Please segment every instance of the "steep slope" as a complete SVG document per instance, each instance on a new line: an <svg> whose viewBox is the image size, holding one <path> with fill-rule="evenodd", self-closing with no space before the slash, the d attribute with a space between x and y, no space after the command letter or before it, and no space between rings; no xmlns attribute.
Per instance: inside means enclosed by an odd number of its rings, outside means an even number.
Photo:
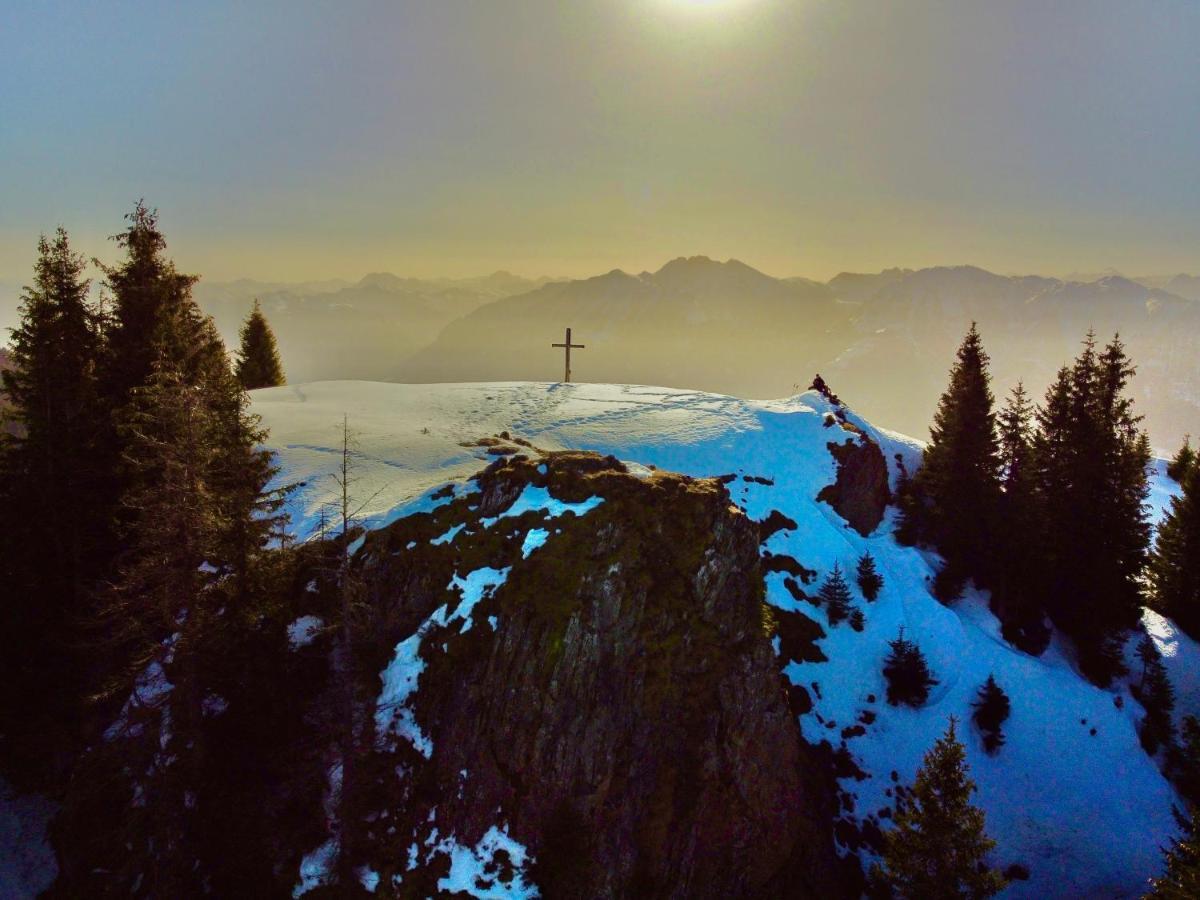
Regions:
<svg viewBox="0 0 1200 900"><path fill-rule="evenodd" d="M954 608L943 607L928 592L936 561L893 541L891 511L864 535L819 496L840 479L832 447L877 445L893 486L901 464L916 466L920 445L879 429L814 392L768 403L702 393L636 386L519 384L410 386L339 383L257 392L254 405L270 426L286 475L307 482L294 501L299 529L311 528L315 512L333 488L322 475L333 471L332 436L344 410L360 432L358 461L364 497L378 492L368 511L378 524L441 507L457 494L428 491L434 484L477 470L498 453L527 452L515 437L547 449L588 448L647 466L727 480L732 499L752 519L767 523L763 553L767 603L774 609L776 665L790 682L789 699L808 744L826 744L837 765L840 793L836 835L840 852L869 859L894 805L894 783L910 782L924 752L952 715L967 723L976 689L992 673L1013 699L1005 746L991 758L972 729L965 728L968 758L980 787L977 798L999 843L993 862L1027 867L1030 878L1013 883L1008 896L1136 896L1160 864L1159 850L1176 832L1170 806L1179 799L1136 739L1142 709L1124 684L1100 691L1077 675L1068 649L1056 643L1039 659L1004 644L985 598L973 592ZM856 599L865 628L833 624L809 596L836 562L847 570L866 549L875 556L885 584L878 601ZM887 706L881 669L888 643L901 629L923 649L939 682L926 705L915 710ZM1166 621L1147 616L1148 628L1169 658L1172 671L1187 671L1200 661ZM1192 682L1180 680L1181 710L1197 709ZM474 439L498 434L481 446Z"/></svg>

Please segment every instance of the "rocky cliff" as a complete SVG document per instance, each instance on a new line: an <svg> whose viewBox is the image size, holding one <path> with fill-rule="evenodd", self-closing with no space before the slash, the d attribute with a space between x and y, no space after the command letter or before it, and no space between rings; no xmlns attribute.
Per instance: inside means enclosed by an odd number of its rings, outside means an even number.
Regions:
<svg viewBox="0 0 1200 900"><path fill-rule="evenodd" d="M382 649L389 651L419 633L419 677L402 716L377 716L368 817L389 827L372 829L361 843L361 864L389 879L430 891L453 875L453 847L476 848L497 828L534 858L523 878L548 897L829 896L837 865L830 832L832 779L824 758L802 741L771 646L774 620L764 602L757 526L735 508L719 481L659 473L637 478L612 457L562 453L498 461L477 479L478 490L369 536L359 556ZM438 610L461 609L472 577L490 584L461 617ZM404 719L398 740L380 733L378 725ZM438 842L452 836L450 853L437 852Z"/></svg>
<svg viewBox="0 0 1200 900"><path fill-rule="evenodd" d="M836 896L848 873L834 851L835 773L829 749L804 742L772 640L793 644L796 614L778 613L766 604L759 545L769 531L734 507L722 481L640 470L635 475L614 458L579 452L542 453L512 441L488 440L494 462L473 479L432 493L423 510L366 534L350 534L350 572L339 575L340 540L314 541L284 553L275 607L234 628L199 661L211 690L202 721L182 730L171 691L173 661L142 680L142 698L123 712L121 726L81 764L53 834L63 869L53 896L294 896L717 897Z"/></svg>

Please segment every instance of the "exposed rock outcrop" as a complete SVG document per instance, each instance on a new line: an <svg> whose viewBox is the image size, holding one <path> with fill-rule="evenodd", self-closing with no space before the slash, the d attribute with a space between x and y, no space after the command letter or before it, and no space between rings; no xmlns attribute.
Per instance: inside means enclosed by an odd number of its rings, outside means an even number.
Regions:
<svg viewBox="0 0 1200 900"><path fill-rule="evenodd" d="M428 847L441 834L469 847L499 824L537 858L530 875L546 897L630 897L829 896L836 893L836 862L830 833L832 782L825 757L802 741L769 639L774 622L763 603L758 527L735 509L720 482L659 473L639 480L614 459L587 454L553 454L534 461L520 458L500 460L478 479L479 490L428 516L406 519L367 539L362 573L389 647L411 634L443 604L457 602L444 589L453 574L511 567L505 581L473 607L471 625L428 626L419 651L423 667L412 706L416 724L433 748L427 759L406 742L376 754L369 815L395 831L374 831L360 843L363 864L423 891L445 875L445 862L419 852L416 867L406 871L409 846ZM567 503L604 498L583 516L548 517L535 510L484 525L531 486ZM521 537L538 527L551 532L542 546L523 558ZM430 546L429 537L465 521L467 527L446 545Z"/></svg>
<svg viewBox="0 0 1200 900"><path fill-rule="evenodd" d="M817 494L817 499L829 503L856 531L865 536L873 532L882 520L886 508L891 498L886 460L877 443L868 435L849 423L842 423L842 427L855 435L843 443L830 442L827 446L837 463L837 474L835 483L824 488Z"/></svg>

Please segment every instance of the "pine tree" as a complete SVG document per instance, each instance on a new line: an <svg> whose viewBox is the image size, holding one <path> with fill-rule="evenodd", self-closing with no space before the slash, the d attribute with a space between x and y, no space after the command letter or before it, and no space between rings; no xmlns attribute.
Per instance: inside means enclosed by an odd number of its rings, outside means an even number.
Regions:
<svg viewBox="0 0 1200 900"><path fill-rule="evenodd" d="M993 675L989 674L988 678L979 691L973 706L973 720L982 733L985 751L990 755L995 754L1005 741L1001 729L1010 714L1010 702L1008 697L996 682Z"/></svg>
<svg viewBox="0 0 1200 900"><path fill-rule="evenodd" d="M897 639L889 643L890 652L885 661L883 671L888 683L887 698L889 704L919 707L927 701L930 688L940 683L932 675L923 654L915 643L905 639L903 626Z"/></svg>
<svg viewBox="0 0 1200 900"><path fill-rule="evenodd" d="M840 570L839 564L835 562L833 569L819 590L818 595L819 599L825 606L830 625L835 626L846 619L851 612L852 598L850 591Z"/></svg>
<svg viewBox="0 0 1200 900"><path fill-rule="evenodd" d="M1170 743L1174 735L1172 716L1175 703L1175 695L1160 654L1150 636L1146 634L1138 644L1137 654L1143 665L1140 681L1134 693L1145 709L1146 715L1139 730L1140 741L1147 753L1154 754L1160 746Z"/></svg>
<svg viewBox="0 0 1200 900"><path fill-rule="evenodd" d="M1200 466L1192 465L1185 476L1180 494L1172 498L1171 505L1158 530L1155 552L1148 567L1155 609L1170 618L1192 637L1200 640Z"/></svg>
<svg viewBox="0 0 1200 900"><path fill-rule="evenodd" d="M1195 464L1197 454L1190 444L1190 435L1186 435L1182 446L1167 466L1167 475L1177 482L1182 483L1187 473Z"/></svg>
<svg viewBox="0 0 1200 900"><path fill-rule="evenodd" d="M76 655L78 618L82 617L94 583L111 552L112 537L99 438L107 426L107 411L97 389L98 366L105 350L101 311L90 300L84 260L72 251L67 233L60 228L53 239L40 238L33 284L24 291L18 326L12 332L9 367L3 374L3 387L16 428L0 438L0 505L16 526L0 530L0 573L5 601L0 604L0 679L12 696L1 706L15 718L0 725L9 735L52 736L61 746L72 741L57 729L79 724L78 706L85 660ZM37 765L49 758L31 746Z"/></svg>
<svg viewBox="0 0 1200 900"><path fill-rule="evenodd" d="M914 501L906 511L917 538L936 547L946 560L947 583L959 582L972 575L982 582L989 583L993 568L989 557L999 492L999 460L995 418L988 366L989 360L974 322L959 348L947 390L940 399L921 466L912 482Z"/></svg>
<svg viewBox="0 0 1200 900"><path fill-rule="evenodd" d="M866 601L872 602L876 600L883 585L883 579L877 570L874 557L868 551L859 558L856 573L857 583Z"/></svg>
<svg viewBox="0 0 1200 900"><path fill-rule="evenodd" d="M987 898L1002 890L1006 883L1002 875L986 865L986 857L996 844L986 833L984 812L970 803L975 788L965 761L965 749L957 738L955 721L952 716L947 731L926 754L912 789L898 804L894 828L886 834L882 869L876 869L876 875L900 897L915 900L940 900L952 898Z"/></svg>
<svg viewBox="0 0 1200 900"><path fill-rule="evenodd" d="M246 390L252 390L285 384L285 378L274 335L256 298L252 311L240 331L241 344L236 369L237 378Z"/></svg>
<svg viewBox="0 0 1200 900"><path fill-rule="evenodd" d="M1194 900L1200 896L1200 813L1194 806L1184 832L1172 847L1163 851L1167 871L1159 878L1151 879L1151 891L1145 896L1162 900Z"/></svg>

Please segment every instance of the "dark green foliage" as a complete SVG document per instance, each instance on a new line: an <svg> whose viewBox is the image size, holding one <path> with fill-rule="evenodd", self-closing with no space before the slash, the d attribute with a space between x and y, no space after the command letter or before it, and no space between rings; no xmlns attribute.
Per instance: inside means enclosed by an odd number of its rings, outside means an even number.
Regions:
<svg viewBox="0 0 1200 900"><path fill-rule="evenodd" d="M830 625L835 626L846 619L850 615L852 596L838 565L836 562L831 572L820 588L818 594L820 602L824 604Z"/></svg>
<svg viewBox="0 0 1200 900"><path fill-rule="evenodd" d="M189 380L205 357L225 352L215 334L200 334L204 318L191 300L191 290L199 276L180 274L164 254L167 242L158 227L157 214L139 201L133 212L127 215L128 228L111 238L127 253L125 259L117 266L100 266L113 299L112 319L109 335L108 365L104 374L106 393L117 402L128 402L134 389L147 383L160 357L165 355L170 366L179 368ZM175 319L167 326L166 319Z"/></svg>
<svg viewBox="0 0 1200 900"><path fill-rule="evenodd" d="M1200 723L1195 716L1187 715L1182 719L1179 738L1171 749L1170 759L1172 780L1184 798L1193 806L1200 804Z"/></svg>
<svg viewBox="0 0 1200 900"><path fill-rule="evenodd" d="M851 612L849 616L849 622L853 630L857 632L862 632L865 627L865 616L861 609L856 607Z"/></svg>
<svg viewBox="0 0 1200 900"><path fill-rule="evenodd" d="M1008 696L996 682L993 675L989 674L988 678L979 691L973 705L973 720L983 736L984 747L987 753L995 754L1005 741L1001 728L1010 715L1010 702Z"/></svg>
<svg viewBox="0 0 1200 900"><path fill-rule="evenodd" d="M1002 524L997 533L995 551L999 562L993 583L992 606L1000 619L1005 638L1028 653L1040 654L1046 647L1050 636L1044 620L1044 576L1041 571L1041 522L1034 478L1033 421L1034 411L1022 384L1018 383L1010 394L997 418L1000 453L1001 493L997 517Z"/></svg>
<svg viewBox="0 0 1200 900"><path fill-rule="evenodd" d="M1098 354L1093 334L1089 334L1073 367L1061 370L1038 417L1040 429L1034 441L1037 494L1041 519L1047 610L1054 622L1076 641L1082 672L1101 686L1123 671L1119 648L1122 634L1137 623L1141 608L1140 579L1146 561L1150 531L1145 514L1149 444L1125 392L1134 371L1117 336Z"/></svg>
<svg viewBox="0 0 1200 900"><path fill-rule="evenodd" d="M856 577L859 588L866 600L872 602L876 600L883 585L883 578L878 572L873 556L867 551L860 558L857 564Z"/></svg>
<svg viewBox="0 0 1200 900"><path fill-rule="evenodd" d="M1184 478L1195 465L1197 457L1196 451L1190 446L1190 435L1186 435L1182 446L1169 463L1166 470L1169 477L1180 483L1184 482Z"/></svg>
<svg viewBox="0 0 1200 900"><path fill-rule="evenodd" d="M998 446L987 356L974 323L958 349L947 390L940 399L921 466L911 482L912 497L902 509L913 537L938 548L953 572L973 575L986 584L992 571L991 549L995 515L1000 491Z"/></svg>
<svg viewBox="0 0 1200 900"><path fill-rule="evenodd" d="M0 438L0 503L10 524L0 531L0 581L4 586L0 603L0 708L6 713L0 727L7 740L6 750L39 767L53 760L49 752L71 746L80 735L60 731L79 725L77 701L83 687L84 657L75 651L78 621L84 616L91 587L110 555L112 535L103 437L107 430L107 406L99 391L98 371L105 352L101 311L89 299L84 260L72 252L66 232L60 228L53 239L40 238L32 286L25 288L18 325L12 332L8 368L2 375L14 427Z"/></svg>
<svg viewBox="0 0 1200 900"><path fill-rule="evenodd" d="M240 331L240 346L236 368L236 375L243 388L249 390L282 385L286 382L274 335L256 298L252 311Z"/></svg>
<svg viewBox="0 0 1200 900"><path fill-rule="evenodd" d="M123 265L105 269L116 303L107 366L98 384L114 428L104 436L112 455L108 477L120 500L110 516L120 530L121 552L96 593L101 604L87 635L99 710L116 710L136 689L141 701L129 705L116 724L76 765L79 772L95 771L112 794L95 793L85 780L75 779L63 800L63 822L120 839L120 848L93 859L85 843L63 867L63 891L84 895L99 864L107 890L135 894L134 883L156 896L187 896L208 872L190 852L165 852L163 848L198 847L206 811L197 805L194 792L207 781L210 761L221 756L206 721L205 699L231 645L259 621L279 572L267 545L278 530L281 493L266 490L275 473L269 454L259 446L265 437L235 376L211 320L201 314L190 296L191 276L180 276L161 254L165 245L152 214L139 204L119 241L129 254ZM170 691L146 694L144 684L157 678L170 682ZM130 773L136 773L137 803L128 796Z"/></svg>
<svg viewBox="0 0 1200 900"><path fill-rule="evenodd" d="M887 699L889 704L916 707L923 705L927 699L930 688L940 683L932 676L925 659L918 646L904 637L904 631L902 627L898 639L889 642L890 652L885 660L883 672L888 682Z"/></svg>
<svg viewBox="0 0 1200 900"><path fill-rule="evenodd" d="M1193 806L1185 831L1172 847L1163 851L1167 869L1161 877L1151 879L1151 891L1145 896L1165 900L1194 900L1200 896L1200 815Z"/></svg>
<svg viewBox="0 0 1200 900"><path fill-rule="evenodd" d="M966 764L964 747L956 737L955 721L952 717L947 731L926 754L911 792L905 792L897 804L894 828L886 833L882 867L872 873L897 896L914 900L939 900L953 898L983 898L993 896L1006 886L1004 876L986 865L986 857L996 844L986 833L984 812L969 802L975 787Z"/></svg>
<svg viewBox="0 0 1200 900"><path fill-rule="evenodd" d="M1158 530L1156 547L1148 569L1155 608L1174 621L1193 638L1200 638L1200 465L1192 465L1184 477L1181 494L1172 498L1171 506Z"/></svg>
<svg viewBox="0 0 1200 900"><path fill-rule="evenodd" d="M1137 648L1137 654L1143 666L1139 683L1134 693L1146 711L1146 715L1140 726L1139 735L1143 748L1153 755L1159 747L1170 743L1174 735L1172 715L1175 703L1174 690L1169 680L1159 652L1151 638L1147 635L1142 638Z"/></svg>

